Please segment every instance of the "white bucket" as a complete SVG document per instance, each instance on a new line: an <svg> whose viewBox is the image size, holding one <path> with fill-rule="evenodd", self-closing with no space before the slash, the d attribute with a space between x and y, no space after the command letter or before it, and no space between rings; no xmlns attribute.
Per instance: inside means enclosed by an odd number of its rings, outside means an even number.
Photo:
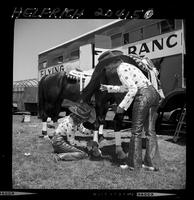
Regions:
<svg viewBox="0 0 194 200"><path fill-rule="evenodd" d="M30 122L30 115L24 115L24 122Z"/></svg>

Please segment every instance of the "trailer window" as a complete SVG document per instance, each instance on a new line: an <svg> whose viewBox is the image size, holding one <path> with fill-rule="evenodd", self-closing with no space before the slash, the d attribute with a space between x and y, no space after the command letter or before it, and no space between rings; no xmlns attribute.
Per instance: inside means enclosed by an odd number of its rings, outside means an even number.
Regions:
<svg viewBox="0 0 194 200"><path fill-rule="evenodd" d="M129 43L129 33L125 33L124 35L123 33L123 43L124 45Z"/></svg>
<svg viewBox="0 0 194 200"><path fill-rule="evenodd" d="M138 29L133 31L129 33L129 43L132 43L143 39L143 29L141 28L142 29Z"/></svg>
<svg viewBox="0 0 194 200"><path fill-rule="evenodd" d="M52 59L52 64L54 65L59 64L63 62L63 56L58 56Z"/></svg>
<svg viewBox="0 0 194 200"><path fill-rule="evenodd" d="M59 56L58 58L57 56L57 61L58 63L62 63L63 61L63 56Z"/></svg>
<svg viewBox="0 0 194 200"><path fill-rule="evenodd" d="M166 20L162 21L160 25L161 27L161 34L169 32L175 30L175 20L171 20L170 18L170 20Z"/></svg>
<svg viewBox="0 0 194 200"><path fill-rule="evenodd" d="M40 63L40 67L42 68L46 68L47 64L47 61L42 61L44 62Z"/></svg>
<svg viewBox="0 0 194 200"><path fill-rule="evenodd" d="M70 53L70 60L74 60L79 58L79 49L75 50Z"/></svg>
<svg viewBox="0 0 194 200"><path fill-rule="evenodd" d="M154 24L147 26L143 28L143 39L149 38L160 34L159 24L155 23L157 24Z"/></svg>
<svg viewBox="0 0 194 200"><path fill-rule="evenodd" d="M120 46L121 46L121 39L122 33L118 33L116 34L111 36L112 45L112 49L113 48Z"/></svg>

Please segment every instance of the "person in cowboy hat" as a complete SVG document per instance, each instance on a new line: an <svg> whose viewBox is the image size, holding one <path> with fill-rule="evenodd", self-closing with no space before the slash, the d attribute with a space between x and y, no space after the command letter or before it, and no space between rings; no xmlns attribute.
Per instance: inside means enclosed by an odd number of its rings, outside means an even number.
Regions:
<svg viewBox="0 0 194 200"><path fill-rule="evenodd" d="M136 169L145 168L146 170L155 171L159 170L160 162L160 157L158 145L157 138L155 130L155 122L157 118L157 110L160 100L160 96L157 90L152 83L143 73L139 68L131 64L125 62L113 53L107 52L106 57L110 60L117 60L116 71L122 84L123 85L118 86L108 85L101 85L100 90L105 91L112 93L126 93L125 97L118 106L116 113L122 113L128 109L133 101L132 118L132 136L130 142L128 156L126 160L123 164L128 167L132 170ZM145 130L146 136L146 151L144 159L142 159L142 141L143 129ZM105 60L101 58L101 62ZM141 60L142 66L144 64Z"/></svg>
<svg viewBox="0 0 194 200"><path fill-rule="evenodd" d="M96 118L96 114L94 108L93 108L88 105L84 103L78 103L70 101L65 99L62 104L67 107L71 112L71 114L61 119L59 124L54 133L54 135L51 141L54 150L55 156L55 161L64 160L64 161L77 160L87 158L89 153L93 153L96 157L100 156L101 154L100 150L97 148L95 142L88 142L86 147L81 147L78 141L75 140L75 133L77 130L80 124L87 121L91 123L94 123Z"/></svg>

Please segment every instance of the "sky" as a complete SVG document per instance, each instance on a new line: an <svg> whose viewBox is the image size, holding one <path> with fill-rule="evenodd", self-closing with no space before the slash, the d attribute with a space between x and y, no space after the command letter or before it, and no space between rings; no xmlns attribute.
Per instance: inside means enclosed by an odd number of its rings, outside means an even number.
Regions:
<svg viewBox="0 0 194 200"><path fill-rule="evenodd" d="M114 19L16 19L14 26L14 36L13 69L13 81L25 80L27 79L38 78L38 54L41 52L63 43L78 36L86 33L87 32L109 23L116 20Z"/></svg>

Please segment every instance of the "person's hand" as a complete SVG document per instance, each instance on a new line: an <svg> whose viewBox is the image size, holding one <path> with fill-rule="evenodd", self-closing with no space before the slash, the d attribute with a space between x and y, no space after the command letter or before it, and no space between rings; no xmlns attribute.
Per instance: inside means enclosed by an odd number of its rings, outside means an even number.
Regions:
<svg viewBox="0 0 194 200"><path fill-rule="evenodd" d="M101 84L100 89L102 91L107 91L108 90L106 85Z"/></svg>
<svg viewBox="0 0 194 200"><path fill-rule="evenodd" d="M124 111L124 109L118 106L116 112L117 113L123 113Z"/></svg>

